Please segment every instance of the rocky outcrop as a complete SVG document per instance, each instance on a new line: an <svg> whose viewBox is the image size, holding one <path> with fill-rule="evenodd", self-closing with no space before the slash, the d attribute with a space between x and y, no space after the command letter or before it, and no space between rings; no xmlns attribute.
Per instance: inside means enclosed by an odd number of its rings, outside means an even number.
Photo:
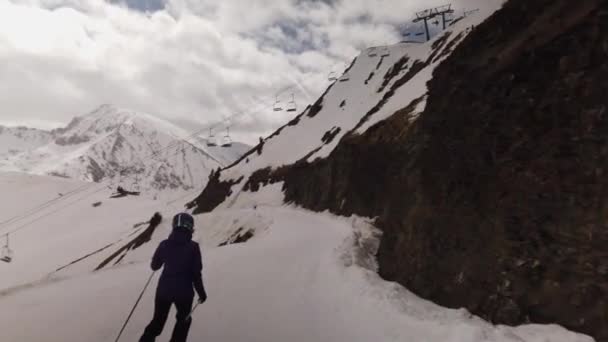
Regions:
<svg viewBox="0 0 608 342"><path fill-rule="evenodd" d="M220 204L232 193L232 186L241 182L243 180L241 179L234 181L224 181L220 180L220 169L216 171L212 171L209 176L209 180L207 185L203 192L194 200L185 206L189 209L194 208L193 214L198 214L210 212L216 208Z"/></svg>
<svg viewBox="0 0 608 342"><path fill-rule="evenodd" d="M89 136L83 135L70 135L72 136L64 137L66 136L61 136L56 139L55 138L55 143L60 146L76 145L88 142L91 140Z"/></svg>
<svg viewBox="0 0 608 342"><path fill-rule="evenodd" d="M429 87L426 109L417 120L412 120L412 104L367 130L364 135L347 134L328 158L255 173L247 183L250 189L283 180L286 200L313 210L376 217L376 223L384 232L378 256L381 276L398 282L423 297L448 307L463 307L495 323L518 324L529 322L561 324L567 328L592 335L599 341L608 341L608 177L608 23L608 0L512 0L486 22L475 29L436 70ZM432 60L451 47L438 46Z"/></svg>
<svg viewBox="0 0 608 342"><path fill-rule="evenodd" d="M604 95L608 90L608 1L523 1L513 0L485 24L477 28L436 72L429 86L429 103L406 142L415 151L392 182L400 191L391 191L379 222L385 233L379 255L382 276L405 285L422 296L451 307L463 306L497 323L516 324L527 322L557 323L592 335L601 341L608 341L608 278L604 270L607 259L608 228L606 224L608 182L603 174L608 166L608 118L605 114L608 102Z"/></svg>

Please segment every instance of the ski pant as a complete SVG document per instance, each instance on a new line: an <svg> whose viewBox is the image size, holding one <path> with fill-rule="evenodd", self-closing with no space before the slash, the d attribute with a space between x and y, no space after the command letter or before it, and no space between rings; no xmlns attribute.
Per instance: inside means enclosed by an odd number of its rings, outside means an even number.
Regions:
<svg viewBox="0 0 608 342"><path fill-rule="evenodd" d="M192 320L189 316L192 308L193 298L174 300L167 299L157 296L155 300L155 307L153 319L146 328L139 342L154 342L158 336L162 333L165 324L172 304L175 304L177 311L176 322L170 342L186 342Z"/></svg>

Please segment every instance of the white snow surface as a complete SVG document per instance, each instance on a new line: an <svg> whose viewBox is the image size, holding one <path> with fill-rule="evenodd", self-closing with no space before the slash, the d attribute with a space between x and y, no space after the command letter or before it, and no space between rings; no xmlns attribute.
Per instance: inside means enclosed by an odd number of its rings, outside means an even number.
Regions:
<svg viewBox="0 0 608 342"><path fill-rule="evenodd" d="M247 150L246 145L236 143L231 148L217 147L211 151L206 145L204 139L154 116L119 108L105 104L89 114L75 118L67 127L43 134L43 131L27 130L21 134L35 135L16 140L14 132L22 132L15 129L0 130L0 142L5 143L0 151L0 171L15 171L41 175L55 175L87 181L105 181L116 185L120 184L127 188L137 187L143 190L182 189L190 189L204 186L211 170L226 166L233 162Z"/></svg>
<svg viewBox="0 0 608 342"><path fill-rule="evenodd" d="M0 173L0 243L4 244L4 234L19 229L16 233L10 235L10 244L15 254L13 262L9 264L1 263L0 268L0 290L37 280L51 272L90 252L121 239L127 233L131 233L134 224L149 220L156 208L165 205L164 201L151 199L145 196L110 199L111 190L94 183L89 183L61 178L11 173ZM91 205L97 202L102 202L96 209ZM16 215L17 219L4 223Z"/></svg>
<svg viewBox="0 0 608 342"><path fill-rule="evenodd" d="M267 205L244 209L219 210L197 217L195 238L202 247L204 262L204 280L210 299L195 311L189 341L242 342L297 341L376 341L475 342L479 341L532 342L590 342L590 338L567 331L561 327L532 325L513 328L492 325L462 310L445 309L415 296L397 284L384 281L377 275L375 257L380 234L367 220L359 217L343 218L272 204L281 202L280 187L268 187L264 196ZM169 234L169 219L179 208L168 207L162 202L137 198L107 200L105 193L98 193L14 234L16 258L13 264L0 264L0 331L3 342L41 341L56 342L87 341L113 341L149 275L149 261L156 245ZM0 223L17 211L21 212L54 196L57 191L67 192L82 183L62 179L0 173L0 183L4 191L0 192L1 204L13 202L10 212L0 206ZM129 252L121 262L96 272L92 271L95 266L124 243L134 231L133 224L148 218L157 209L161 209L165 219L150 241L138 249ZM158 278L156 274L120 341L136 341L152 315L154 290ZM56 268L119 239L123 240L102 253L54 273ZM251 230L255 236L246 243L217 247L241 229ZM174 321L172 314L160 340L168 340ZM24 196L15 198L15 187L24 188ZM89 202L102 199L103 205L94 209ZM30 196L33 192L40 196L33 204ZM0 234L6 227L0 226Z"/></svg>

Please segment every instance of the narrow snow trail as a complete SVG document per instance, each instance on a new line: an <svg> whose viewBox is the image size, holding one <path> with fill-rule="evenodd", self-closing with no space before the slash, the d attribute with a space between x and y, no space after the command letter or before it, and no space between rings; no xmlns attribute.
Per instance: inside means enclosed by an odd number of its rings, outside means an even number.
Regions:
<svg viewBox="0 0 608 342"><path fill-rule="evenodd" d="M235 220L244 215L261 215L270 226L260 230L248 243L204 250L204 276L210 299L195 312L190 342L236 342L385 341L474 342L479 341L583 342L592 340L555 326L532 326L516 328L496 327L469 315L465 310L449 310L420 299L398 285L381 280L373 269L374 231L361 218L348 219L287 208L260 208L256 210L233 210ZM112 341L150 273L147 263L134 263L103 271L39 285L0 296L0 339L7 342L26 341L62 342L79 341ZM152 303L156 277L126 331L122 341L136 341L152 314ZM218 212L197 217L200 230L217 228L206 226ZM160 341L168 340L174 322L172 314ZM24 330L24 322L31 322Z"/></svg>

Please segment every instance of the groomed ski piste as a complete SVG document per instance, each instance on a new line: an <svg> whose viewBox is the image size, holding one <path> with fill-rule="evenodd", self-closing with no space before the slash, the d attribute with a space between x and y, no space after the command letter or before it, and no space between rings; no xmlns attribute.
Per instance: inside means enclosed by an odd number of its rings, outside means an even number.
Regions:
<svg viewBox="0 0 608 342"><path fill-rule="evenodd" d="M282 204L280 186L265 189L266 204L250 209L221 210L197 216L195 238L202 246L204 262L204 279L209 295L209 300L195 311L189 341L430 341L589 342L591 338L575 334L557 326L530 325L514 328L492 325L462 310L446 309L419 298L397 284L384 281L377 276L374 256L380 236L367 219L357 217L343 218L326 213L316 214ZM72 341L113 341L129 311L150 274L149 259L158 243L168 235L170 218L179 208L163 208L163 221L148 243L132 251L118 264L93 272L99 261L125 243L120 242L114 247L76 263L58 272L54 270L101 247L105 244L132 234L136 216L145 218L162 204L138 200L120 199L109 201L105 192L83 200L69 215L57 214L51 223L36 223L14 238L15 259L13 263L0 265L0 278L3 284L0 293L0 334L5 342L30 341L67 342ZM75 182L49 177L2 174L3 187L8 183L25 188L37 187L41 197L74 188ZM151 316L157 273L126 330L121 341L136 341ZM253 236L248 242L219 246L244 229L252 232ZM12 203L11 210L27 205L11 192L1 192L2 203ZM174 321L170 319L161 340L168 340ZM89 203L103 200L103 206L94 209ZM3 209L1 219L6 217L7 211Z"/></svg>
<svg viewBox="0 0 608 342"><path fill-rule="evenodd" d="M382 280L378 275L375 257L381 233L371 225L371 218L335 216L329 213L314 213L284 203L281 182L265 186L256 192L241 191L250 174L260 169L291 164L303 158L311 159L327 157L347 132L361 132L414 102L411 120L424 108L425 84L432 76L433 69L465 38L471 27L480 24L490 13L480 13L457 23L427 44L403 43L388 47L390 55L373 57L365 50L346 72L348 80L335 82L315 107L304 112L299 118L265 141L261 152L251 154L233 167L222 172L222 180L244 179L232 189L232 194L212 212L195 216L196 230L194 238L202 247L204 267L203 275L209 299L194 312L189 341L196 342L322 342L355 341L474 342L587 342L594 340L555 325L495 326L463 310L448 309L419 298L400 285ZM0 235L19 228L10 238L15 257L12 263L0 265L0 342L32 342L113 341L151 273L149 261L158 243L169 236L171 217L182 210L182 205L201 193L185 193L185 199L156 198L144 192L138 197L110 198L112 190L95 187L79 191L86 183L54 177L0 173L0 223L22 213L28 214L0 227ZM136 341L152 316L154 293L158 278L156 274L120 341ZM170 318L159 341L168 341L174 320ZM164 217L156 229L148 222L156 211ZM322 139L328 131L334 133L334 139Z"/></svg>

